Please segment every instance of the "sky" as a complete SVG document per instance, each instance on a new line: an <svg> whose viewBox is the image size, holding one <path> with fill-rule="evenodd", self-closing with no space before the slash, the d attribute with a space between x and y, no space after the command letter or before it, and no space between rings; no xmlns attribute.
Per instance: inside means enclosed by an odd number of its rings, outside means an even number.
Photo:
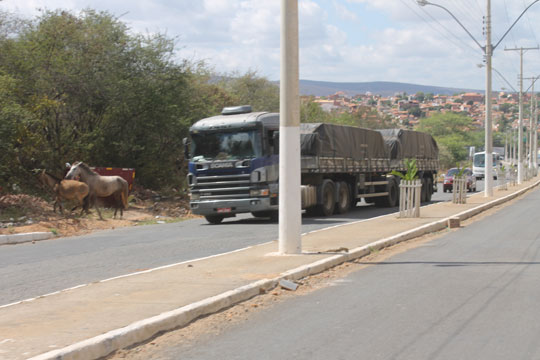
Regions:
<svg viewBox="0 0 540 360"><path fill-rule="evenodd" d="M485 61L481 46L485 46L484 21L487 10L487 0L430 0L435 4L445 7L458 21L442 8L433 5L419 6L416 0L298 0L299 14L300 78L308 80L348 82L389 81L457 88L485 89L486 69L479 66ZM280 56L280 0L23 0L0 0L0 9L28 18L39 16L39 9L62 9L76 13L86 8L109 12L127 25L132 32L149 33L161 33L177 40L177 59L204 60L209 67L220 74L241 73L252 71L271 80L279 80ZM534 0L491 0L492 44L496 46L493 57L493 90L519 89L520 52L508 49L538 47L540 39L540 1L532 6L506 36L502 37L520 15ZM523 78L531 78L540 75L540 50L525 50L523 58ZM523 91L530 87L532 80L523 80ZM476 41L461 27L460 22Z"/></svg>

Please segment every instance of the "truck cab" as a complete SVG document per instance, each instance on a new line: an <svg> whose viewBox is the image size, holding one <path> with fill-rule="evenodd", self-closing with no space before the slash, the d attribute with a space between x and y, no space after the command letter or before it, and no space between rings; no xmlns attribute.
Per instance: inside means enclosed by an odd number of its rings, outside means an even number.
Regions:
<svg viewBox="0 0 540 360"><path fill-rule="evenodd" d="M238 213L252 212L256 216L270 216L277 212L278 204L278 148L277 132L279 128L279 117L278 113L252 112L250 106L225 107L220 115L200 120L190 128L189 165L188 183L191 195L190 206L193 213L205 216L210 223L220 223L224 218L234 216Z"/></svg>

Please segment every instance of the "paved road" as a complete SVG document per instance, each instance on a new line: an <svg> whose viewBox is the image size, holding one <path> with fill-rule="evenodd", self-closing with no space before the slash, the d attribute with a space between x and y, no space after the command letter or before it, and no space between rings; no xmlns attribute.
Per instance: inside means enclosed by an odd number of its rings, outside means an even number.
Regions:
<svg viewBox="0 0 540 360"><path fill-rule="evenodd" d="M227 252L277 239L278 235L278 224L253 218L249 215L243 215L236 218L228 219L220 226L208 225L204 219L195 219L177 223L137 227L98 232L90 235L0 247L0 305L7 304L75 286L122 275L142 270ZM311 217L304 217L302 231L305 232L395 212L398 209L381 209L370 206L362 206L347 214L325 218ZM433 201L445 201L451 199L451 194L440 191L433 196Z"/></svg>
<svg viewBox="0 0 540 360"><path fill-rule="evenodd" d="M540 359L540 285L540 222L536 220L540 215L540 190L535 190L518 202L491 216L414 249L353 273L331 286L305 296L297 297L255 314L245 322L229 328L226 332L219 334L212 333L195 340L194 345L174 346L146 356L153 359L302 359L470 359L479 360Z"/></svg>

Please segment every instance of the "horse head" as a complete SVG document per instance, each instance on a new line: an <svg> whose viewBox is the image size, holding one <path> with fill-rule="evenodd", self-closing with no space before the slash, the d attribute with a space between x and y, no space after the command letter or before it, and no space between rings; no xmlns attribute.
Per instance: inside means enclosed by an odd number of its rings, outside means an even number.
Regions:
<svg viewBox="0 0 540 360"><path fill-rule="evenodd" d="M83 163L79 161L73 164L68 172L65 177L65 179L69 179L71 180L77 177L78 176L80 176L81 170L80 165Z"/></svg>

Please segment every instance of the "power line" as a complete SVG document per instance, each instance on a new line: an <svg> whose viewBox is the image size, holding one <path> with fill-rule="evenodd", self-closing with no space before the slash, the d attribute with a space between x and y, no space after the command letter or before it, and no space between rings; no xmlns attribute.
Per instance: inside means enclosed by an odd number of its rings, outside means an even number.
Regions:
<svg viewBox="0 0 540 360"><path fill-rule="evenodd" d="M456 39L464 45L468 47L474 51L477 54L478 49L472 46L461 38L456 35L435 18L428 12L422 8L421 9L422 11L440 26ZM424 19L423 20L425 21L433 27L429 22ZM460 49L462 47L458 45L457 45ZM452 43L456 44L453 42L452 42Z"/></svg>
<svg viewBox="0 0 540 360"><path fill-rule="evenodd" d="M415 11L413 7L409 6L404 0L399 0L419 17L432 28L439 33L450 42L456 46L457 48L462 49L462 46L461 46L455 42L441 31L441 30L436 27L430 22L425 19L422 15ZM450 31L436 19L432 17L429 13L422 9L421 10L426 14L427 14L430 18L436 22L460 42L471 49L477 54L478 53L477 49L473 47L469 44L465 42ZM416 1L412 0L414 2Z"/></svg>
<svg viewBox="0 0 540 360"><path fill-rule="evenodd" d="M531 24L530 18L528 13L527 15L526 13L527 21L528 23L534 38L536 43L538 44L538 41L534 30ZM524 6L527 6L524 1L524 0L523 1Z"/></svg>
<svg viewBox="0 0 540 360"><path fill-rule="evenodd" d="M504 0L504 5L506 18L508 23L508 26L512 25L511 24L509 16L509 14L506 0ZM511 36L515 47L516 42L514 37L512 33L509 35Z"/></svg>

